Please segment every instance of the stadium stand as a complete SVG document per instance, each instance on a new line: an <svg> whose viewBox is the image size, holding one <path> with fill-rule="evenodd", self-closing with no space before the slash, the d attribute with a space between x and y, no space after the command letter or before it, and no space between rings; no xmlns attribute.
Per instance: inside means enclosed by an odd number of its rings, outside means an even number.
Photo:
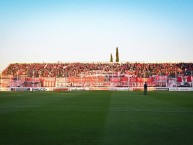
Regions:
<svg viewBox="0 0 193 145"><path fill-rule="evenodd" d="M191 71L193 71L193 63L140 63L29 63L31 64L25 63L13 63L15 64L11 64L3 71L3 75L11 75L15 77L18 75L25 75L29 77L33 77L33 71L35 77L54 77L77 76L81 74L82 73L90 72L98 70L103 71L108 73L113 71L115 73L126 74L135 75L139 77L143 77L148 78L149 76L156 75L166 75L170 77L175 77L176 74L182 74L187 76L191 76Z"/></svg>
<svg viewBox="0 0 193 145"><path fill-rule="evenodd" d="M6 86L47 86L52 87L56 86L56 78L66 78L65 82L67 82L65 86L83 86L81 85L88 86L92 85L99 86L106 86L110 85L121 86L127 86L131 85L138 86L142 86L145 81L149 82L150 86L166 86L167 79L171 77L170 82L174 78L178 78L175 80L179 86L182 85L182 82L187 82L191 86L192 81L193 63L141 63L135 62L137 63L131 63L127 62L125 63L14 63L9 65L2 73L5 78L9 79L9 84Z"/></svg>

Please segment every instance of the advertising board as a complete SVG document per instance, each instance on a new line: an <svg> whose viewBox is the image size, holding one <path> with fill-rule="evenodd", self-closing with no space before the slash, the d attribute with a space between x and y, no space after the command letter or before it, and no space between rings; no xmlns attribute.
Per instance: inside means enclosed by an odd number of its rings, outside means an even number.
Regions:
<svg viewBox="0 0 193 145"><path fill-rule="evenodd" d="M169 88L169 91L193 91L193 88L189 87L176 87L172 88Z"/></svg>
<svg viewBox="0 0 193 145"><path fill-rule="evenodd" d="M12 91L31 91L29 87L14 87L10 88L11 90Z"/></svg>
<svg viewBox="0 0 193 145"><path fill-rule="evenodd" d="M80 91L89 90L89 88L87 87L72 87L68 89L71 91Z"/></svg>
<svg viewBox="0 0 193 145"><path fill-rule="evenodd" d="M0 88L0 91L11 91L11 89L9 88Z"/></svg>
<svg viewBox="0 0 193 145"><path fill-rule="evenodd" d="M117 91L129 91L129 88L127 87L113 87L108 90Z"/></svg>
<svg viewBox="0 0 193 145"><path fill-rule="evenodd" d="M30 88L31 91L49 91L49 88L44 88L40 87L42 88Z"/></svg>

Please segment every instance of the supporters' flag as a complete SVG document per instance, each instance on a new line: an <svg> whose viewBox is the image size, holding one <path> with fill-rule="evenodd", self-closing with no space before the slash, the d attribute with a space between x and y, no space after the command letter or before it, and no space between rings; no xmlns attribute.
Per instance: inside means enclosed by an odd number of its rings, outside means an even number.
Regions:
<svg viewBox="0 0 193 145"><path fill-rule="evenodd" d="M131 77L129 81L130 82L137 82L137 78L135 77Z"/></svg>
<svg viewBox="0 0 193 145"><path fill-rule="evenodd" d="M192 80L191 76L188 76L187 78L187 82L192 82Z"/></svg>
<svg viewBox="0 0 193 145"><path fill-rule="evenodd" d="M182 82L182 77L178 77L177 80L177 82Z"/></svg>
<svg viewBox="0 0 193 145"><path fill-rule="evenodd" d="M109 81L114 82L120 82L120 78L113 77L109 79L111 80Z"/></svg>
<svg viewBox="0 0 193 145"><path fill-rule="evenodd" d="M121 81L125 82L126 81L127 82L128 81L128 77L121 77Z"/></svg>
<svg viewBox="0 0 193 145"><path fill-rule="evenodd" d="M120 72L116 72L115 75L119 77L121 73Z"/></svg>

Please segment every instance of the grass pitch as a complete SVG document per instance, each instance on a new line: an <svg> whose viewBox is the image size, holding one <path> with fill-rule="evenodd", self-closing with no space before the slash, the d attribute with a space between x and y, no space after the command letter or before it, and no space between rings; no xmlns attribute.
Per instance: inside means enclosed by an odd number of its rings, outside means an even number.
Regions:
<svg viewBox="0 0 193 145"><path fill-rule="evenodd" d="M81 92L64 92L60 93L56 92L0 92L0 145L83 145L163 145L189 145L193 144L193 92L148 92L148 96L144 96L142 92L91 91L85 91Z"/></svg>

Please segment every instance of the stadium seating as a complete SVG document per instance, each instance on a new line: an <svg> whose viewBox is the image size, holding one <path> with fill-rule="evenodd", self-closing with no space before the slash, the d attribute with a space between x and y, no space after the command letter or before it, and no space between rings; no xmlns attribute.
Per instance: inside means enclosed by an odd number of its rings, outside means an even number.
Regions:
<svg viewBox="0 0 193 145"><path fill-rule="evenodd" d="M3 71L3 75L10 75L14 77L17 77L17 75L25 75L29 77L61 77L78 76L82 73L86 74L92 74L97 71L102 73L108 73L123 74L134 75L140 77L147 78L154 75L166 75L170 77L174 77L178 74L182 74L188 76L190 76L192 71L193 71L193 63L13 63L15 64L11 64Z"/></svg>
<svg viewBox="0 0 193 145"><path fill-rule="evenodd" d="M34 86L53 87L57 86L56 83L57 83L56 78L64 78L67 80L57 84L68 86L73 86L71 85L80 86L115 86L143 86L144 81L148 82L149 86L166 86L167 79L171 77L170 84L173 78L177 78L177 82L179 85L183 84L182 79L183 77L184 82L188 82L191 86L193 67L193 63L131 63L127 62L125 63L14 63L9 65L3 72L4 79L6 77L5 81L4 86Z"/></svg>

